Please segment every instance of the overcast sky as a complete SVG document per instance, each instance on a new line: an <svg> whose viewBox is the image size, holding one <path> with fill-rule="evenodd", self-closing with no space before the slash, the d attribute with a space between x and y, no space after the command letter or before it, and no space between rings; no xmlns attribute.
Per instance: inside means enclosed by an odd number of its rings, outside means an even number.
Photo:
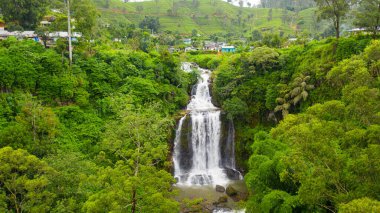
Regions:
<svg viewBox="0 0 380 213"><path fill-rule="evenodd" d="M251 3L251 5L258 5L260 2L260 0L243 0L245 8L246 6L247 8L247 2ZM231 3L236 6L239 6L239 1L241 0L231 0ZM130 0L127 2L138 2L149 1L153 1L151 0ZM228 1L226 0L222 0L226 2Z"/></svg>
<svg viewBox="0 0 380 213"><path fill-rule="evenodd" d="M244 3L243 4L244 7L248 7L250 5L247 5L247 1L248 2L252 5L250 6L257 5L260 3L260 0L243 0ZM239 6L239 1L241 0L231 0L231 3L236 6ZM229 1L227 0L221 0L227 2Z"/></svg>

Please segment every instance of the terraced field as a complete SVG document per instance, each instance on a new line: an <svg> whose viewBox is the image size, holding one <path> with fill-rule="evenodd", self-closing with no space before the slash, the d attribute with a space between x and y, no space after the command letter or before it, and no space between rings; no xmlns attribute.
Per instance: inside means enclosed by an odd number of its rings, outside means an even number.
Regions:
<svg viewBox="0 0 380 213"><path fill-rule="evenodd" d="M255 29L265 32L269 31L275 33L283 32L285 34L295 35L297 31L307 30L312 32L313 28L313 20L314 10L312 9L301 11L297 14L291 11L284 12L282 9L272 9L272 17L270 18L270 9L266 8L240 8L219 0L161 0L142 2L132 2L124 3L119 0L112 0L108 8L104 8L101 4L98 4L102 12L103 21L111 23L116 21L120 21L138 24L146 16L152 16L159 17L161 31L167 30L184 34L190 34L195 29L200 34L205 35L209 35L217 33L232 33L246 35L251 33ZM286 15L287 21L284 20Z"/></svg>

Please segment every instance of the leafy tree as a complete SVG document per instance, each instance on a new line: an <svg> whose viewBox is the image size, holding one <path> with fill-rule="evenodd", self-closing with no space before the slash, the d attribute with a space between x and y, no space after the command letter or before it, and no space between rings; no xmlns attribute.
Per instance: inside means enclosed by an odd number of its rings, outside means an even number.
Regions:
<svg viewBox="0 0 380 213"><path fill-rule="evenodd" d="M272 13L273 15L273 11L271 7L268 12L268 15L267 20L270 21L271 21L273 17Z"/></svg>
<svg viewBox="0 0 380 213"><path fill-rule="evenodd" d="M380 101L380 90L377 88L368 88L368 86L360 86L353 88L347 88L343 93L343 100L348 103L347 110L348 114L355 120L366 126L373 124L378 124L380 121L380 115L379 115L380 105L376 104Z"/></svg>
<svg viewBox="0 0 380 213"><path fill-rule="evenodd" d="M193 37L197 37L198 33L199 32L195 29L193 29L192 32L191 36Z"/></svg>
<svg viewBox="0 0 380 213"><path fill-rule="evenodd" d="M365 197L364 198L356 199L349 202L345 204L341 204L339 208L339 212L346 213L361 213L372 212L376 212L380 211L380 201L375 200Z"/></svg>
<svg viewBox="0 0 380 213"><path fill-rule="evenodd" d="M15 210L15 212L47 212L50 210L53 203L55 194L47 190L50 183L49 175L53 175L56 172L44 162L39 159L34 155L30 155L27 151L20 149L14 150L10 147L5 147L0 149L0 193L0 205L1 203L1 196L6 196L6 205L9 210Z"/></svg>
<svg viewBox="0 0 380 213"><path fill-rule="evenodd" d="M31 134L33 140L32 144L26 144L26 148L38 156L42 156L51 150L54 143L54 140L58 132L59 121L52 109L48 107L44 107L37 103L33 101L29 101L25 103L25 104L20 113L16 118L17 121L28 129Z"/></svg>
<svg viewBox="0 0 380 213"><path fill-rule="evenodd" d="M285 117L289 114L290 106L291 108L291 103L288 102L289 95L287 94L283 97L285 98L278 98L276 99L277 105L274 109L274 113L275 112L281 111L283 117Z"/></svg>
<svg viewBox="0 0 380 213"><path fill-rule="evenodd" d="M42 18L46 11L48 4L48 0L0 0L0 9L6 22L13 22L21 26L26 29L33 29L37 25L38 21Z"/></svg>
<svg viewBox="0 0 380 213"><path fill-rule="evenodd" d="M354 24L360 27L364 27L368 29L373 33L374 37L375 37L380 26L380 0L362 0L360 1L359 2L359 7L355 15L356 20Z"/></svg>
<svg viewBox="0 0 380 213"><path fill-rule="evenodd" d="M332 21L334 26L336 36L337 40L340 36L340 29L342 20L343 20L350 8L350 4L352 3L352 0L315 0L316 3L319 9L318 11L319 15L322 19L328 19Z"/></svg>
<svg viewBox="0 0 380 213"><path fill-rule="evenodd" d="M265 45L269 47L278 48L281 46L281 40L279 35L278 34L274 34L270 33L269 34L265 34L262 40L262 43Z"/></svg>
<svg viewBox="0 0 380 213"><path fill-rule="evenodd" d="M158 32L159 26L160 28L159 18L157 17L144 16L146 17L140 22L139 27L142 29L150 29L151 31Z"/></svg>
<svg viewBox="0 0 380 213"><path fill-rule="evenodd" d="M48 27L42 26L37 28L36 28L35 32L38 36L42 38L43 43L46 49L47 47L47 43L49 31L50 31Z"/></svg>
<svg viewBox="0 0 380 213"><path fill-rule="evenodd" d="M369 46L365 48L364 53L364 58L369 65L369 70L371 74L373 77L377 77L380 76L380 41L376 40L373 40Z"/></svg>
<svg viewBox="0 0 380 213"><path fill-rule="evenodd" d="M289 86L291 88L286 88L285 91L289 91L282 97L277 98L276 101L279 104L275 107L274 112L281 111L283 116L284 118L289 112L291 105L291 104L296 105L302 100L305 101L309 95L308 91L314 89L314 85L309 84L306 82L310 80L310 76L305 76L302 74L298 75Z"/></svg>
<svg viewBox="0 0 380 213"><path fill-rule="evenodd" d="M140 14L144 9L142 5L141 5L137 5L136 8L136 9Z"/></svg>
<svg viewBox="0 0 380 213"><path fill-rule="evenodd" d="M331 82L333 86L340 90L346 85L350 83L357 82L359 82L355 85L358 86L368 83L370 78L365 62L361 58L355 57L351 57L353 58L343 60L336 66L327 73L326 78Z"/></svg>
<svg viewBox="0 0 380 213"><path fill-rule="evenodd" d="M274 68L278 63L278 59L279 55L277 51L271 48L267 47L263 46L265 47L259 47L254 49L251 54L250 58L250 62L251 61L254 63L256 70L265 72L270 70Z"/></svg>
<svg viewBox="0 0 380 213"><path fill-rule="evenodd" d="M41 106L37 101L28 100L23 102L21 111L15 118L16 122L12 122L8 127L3 129L0 133L0 146L9 146L21 148L26 149L32 153L38 156L43 156L53 151L55 147L54 146L54 141L58 132L58 127L59 123L58 119L55 115L51 108Z"/></svg>
<svg viewBox="0 0 380 213"><path fill-rule="evenodd" d="M56 172L52 179L50 181L49 190L55 193L55 198L56 202L51 211L54 212L80 212L81 209L84 203L94 191L87 188L89 179L90 179L91 175L96 174L99 170L98 165L102 165L107 159L102 159L102 152L96 157L97 161L90 160L83 153L69 151L66 148L65 151L61 150L57 154L51 155L44 159Z"/></svg>
<svg viewBox="0 0 380 213"><path fill-rule="evenodd" d="M237 97L233 97L232 99L227 99L223 104L223 109L227 111L227 118L232 120L234 117L235 119L240 117L242 118L247 112L248 110L248 107L246 103Z"/></svg>
<svg viewBox="0 0 380 213"><path fill-rule="evenodd" d="M301 75L295 78L291 84L292 88L289 94L290 94L290 98L292 98L291 103L293 103L293 105L295 105L299 103L299 101L303 99L305 101L307 98L309 94L308 93L309 90L314 89L314 85L308 84L306 82L310 80L310 76L305 76L301 74Z"/></svg>
<svg viewBox="0 0 380 213"><path fill-rule="evenodd" d="M258 30L254 30L252 33L252 40L254 41L258 41L262 40L263 37L260 31Z"/></svg>
<svg viewBox="0 0 380 213"><path fill-rule="evenodd" d="M76 31L83 33L84 36L91 37L93 33L93 30L95 26L98 14L95 4L90 0L74 0L71 4L72 16L75 20L74 26Z"/></svg>
<svg viewBox="0 0 380 213"><path fill-rule="evenodd" d="M290 17L288 13L288 10L287 9L283 9L282 12L281 19L283 24L285 24L289 22Z"/></svg>
<svg viewBox="0 0 380 213"><path fill-rule="evenodd" d="M166 144L166 140L169 128L172 124L170 120L161 117L154 108L150 108L134 111L127 109L120 112L118 119L108 125L105 133L105 137L102 145L107 151L114 154L117 160L116 166L113 168L108 167L98 175L97 183L102 190L90 197L84 207L85 211L90 212L98 212L104 209L120 211L124 209L127 211L135 212L139 211L146 212L174 212L178 211L178 204L171 199L172 192L170 192L171 185L174 181L173 177L167 172L162 169L165 164L168 148ZM100 177L104 176L111 177L106 179Z"/></svg>

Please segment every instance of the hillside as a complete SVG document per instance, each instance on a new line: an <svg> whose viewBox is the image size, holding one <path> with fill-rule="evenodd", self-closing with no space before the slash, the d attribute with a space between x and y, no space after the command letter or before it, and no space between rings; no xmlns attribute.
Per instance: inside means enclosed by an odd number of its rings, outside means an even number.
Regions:
<svg viewBox="0 0 380 213"><path fill-rule="evenodd" d="M265 32L269 32L278 33L282 32L287 35L296 35L297 31L305 29L312 33L313 29L312 24L313 9L308 9L297 14L295 12L281 9L272 9L272 19L269 14L271 9L265 8L241 8L234 6L222 1L211 0L185 1L160 0L145 2L134 2L124 3L118 0L113 0L107 5L98 1L97 4L101 12L102 21L108 24L122 23L132 23L136 25L146 16L152 16L159 17L160 25L160 31L168 31L178 32L181 34L191 34L194 28L200 35L211 35L217 33L224 33L222 34L233 33L239 35L248 35L255 29Z"/></svg>

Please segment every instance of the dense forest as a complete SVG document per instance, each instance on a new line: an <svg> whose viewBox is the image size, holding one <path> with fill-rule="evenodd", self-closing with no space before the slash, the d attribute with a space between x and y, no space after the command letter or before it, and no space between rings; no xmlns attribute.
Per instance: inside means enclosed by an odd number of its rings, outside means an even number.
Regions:
<svg viewBox="0 0 380 213"><path fill-rule="evenodd" d="M72 68L57 50L48 50L32 41L20 41L9 39L1 42L1 123L0 127L1 155L1 211L11 210L33 212L59 212L76 211L97 212L105 210L128 211L136 207L142 212L178 212L179 204L174 200L171 185L175 181L170 173L169 148L174 123L173 114L187 104L189 88L195 81L198 74L181 72L178 58L166 52L153 52L132 51L107 47L96 47L90 56L78 51ZM245 179L252 193L247 203L247 211L252 212L331 211L354 212L358 208L367 213L366 208L379 208L380 117L379 70L380 48L379 41L364 37L314 42L285 49L273 49L263 46L252 51L229 56L207 55L189 55L191 59L206 67L214 68L213 92L217 101L235 122L237 134L237 156L241 170L246 172Z"/></svg>
<svg viewBox="0 0 380 213"><path fill-rule="evenodd" d="M33 41L18 41L13 38L0 42L1 86L0 153L0 211L33 212L102 212L106 209L111 210L125 211L138 208L140 212L178 212L178 203L173 200L171 186L175 179L170 174L168 158L169 140L174 121L169 115L188 103L187 90L196 78L196 73L185 73L180 71L178 59L167 53L132 51L99 46L95 54L90 56L76 51L74 64L71 68L67 66L67 59L54 50L48 50Z"/></svg>
<svg viewBox="0 0 380 213"><path fill-rule="evenodd" d="M0 212L213 212L202 205L203 198L178 201L179 190L175 186L172 157L176 127L180 118L187 113L186 107L192 95L192 89L200 77L199 70L186 72L181 69L181 62L193 62L212 71L210 82L213 104L220 108L225 119L234 125L236 165L243 176L249 195L238 204L248 212L380 212L380 41L377 34L379 25L378 0L364 0L356 4L355 25L368 28L366 32L341 36L341 21L347 14L349 7L338 9L340 13L331 13L335 8L327 8L323 1L262 1L262 7L279 8L296 13L303 9L317 6L321 18L332 20L332 37L318 40L300 35L294 43L276 34L257 30L252 31L244 43L235 35L229 35L229 41L236 40L236 52L226 53L206 50L169 52L169 47L183 40L179 34L160 30L159 19L153 16L143 17L140 23L119 22L101 27L98 4L122 4L115 1L76 0L72 2L72 14L83 37L73 43L73 62L69 61L68 43L66 38L60 38L48 49L45 42L10 37L0 41ZM46 31L66 29L67 15L56 16L49 29L37 25L51 7L65 8L61 1L40 1L30 0L30 11L20 10L6 0L0 0L1 20L8 22L7 28L13 30L34 29L43 40ZM192 38L200 47L204 40L194 31ZM217 41L222 38L212 34L208 39ZM158 27L154 36L149 32L152 27Z"/></svg>
<svg viewBox="0 0 380 213"><path fill-rule="evenodd" d="M379 200L380 150L380 106L379 79L380 45L379 41L359 37L308 43L307 45L278 50L265 47L258 47L250 53L243 53L223 58L216 69L213 90L223 108L236 123L238 134L238 154L243 170L247 171L245 179L252 193L247 205L249 212L337 212L375 212L380 210ZM207 65L213 65L217 59L211 59Z"/></svg>

